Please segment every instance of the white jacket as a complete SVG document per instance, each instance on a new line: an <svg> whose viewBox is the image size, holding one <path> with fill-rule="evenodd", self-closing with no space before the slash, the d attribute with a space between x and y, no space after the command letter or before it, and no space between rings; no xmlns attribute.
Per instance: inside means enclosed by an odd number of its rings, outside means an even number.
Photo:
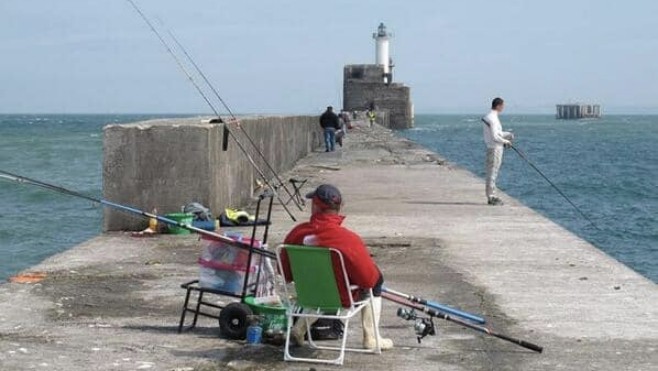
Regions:
<svg viewBox="0 0 658 371"><path fill-rule="evenodd" d="M498 117L498 112L495 110L491 110L488 114L483 117L483 120L490 124L488 125L483 122L483 128L484 140L488 148L492 149L498 147L503 147L503 145L511 143L508 139L513 135L509 132L502 131L502 126Z"/></svg>

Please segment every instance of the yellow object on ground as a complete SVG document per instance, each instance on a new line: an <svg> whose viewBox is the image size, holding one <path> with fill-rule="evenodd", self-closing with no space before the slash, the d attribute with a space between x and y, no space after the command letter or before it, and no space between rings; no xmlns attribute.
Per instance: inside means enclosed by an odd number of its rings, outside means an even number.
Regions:
<svg viewBox="0 0 658 371"><path fill-rule="evenodd" d="M228 219L238 224L246 223L250 221L254 221L256 216L251 215L247 212L243 210L232 208L225 208L225 214Z"/></svg>

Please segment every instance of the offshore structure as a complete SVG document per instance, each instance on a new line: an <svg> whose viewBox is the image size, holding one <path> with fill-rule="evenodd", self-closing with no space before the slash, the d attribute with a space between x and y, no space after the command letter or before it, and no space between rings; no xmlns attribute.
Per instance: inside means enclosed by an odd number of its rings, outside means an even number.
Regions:
<svg viewBox="0 0 658 371"><path fill-rule="evenodd" d="M376 48L375 59L375 64L352 64L344 66L343 97L343 109L349 111L361 111L372 110L376 112L380 124L392 129L405 129L413 127L413 107L410 97L410 88L401 83L393 82L393 70L394 64L390 56L390 39L393 35L387 32L385 24L380 23L376 33L372 33Z"/></svg>
<svg viewBox="0 0 658 371"><path fill-rule="evenodd" d="M595 118L601 118L601 109L600 105L596 104L557 104L556 107L556 119L572 119Z"/></svg>

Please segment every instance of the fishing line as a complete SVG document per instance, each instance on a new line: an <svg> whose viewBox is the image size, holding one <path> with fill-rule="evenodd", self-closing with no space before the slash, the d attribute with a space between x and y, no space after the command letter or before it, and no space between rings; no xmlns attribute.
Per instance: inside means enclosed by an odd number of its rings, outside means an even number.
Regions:
<svg viewBox="0 0 658 371"><path fill-rule="evenodd" d="M206 102L218 118L221 118L218 112L189 72L187 70L165 40L133 0L126 0L131 4L134 9L151 30L158 38L165 48L170 56L174 59L176 63ZM277 192L275 187L272 186L263 172L259 167L243 145L230 131L225 124L224 128L233 138L240 149L268 187L271 188L275 196L283 208L292 220L296 222L296 218L288 208Z"/></svg>
<svg viewBox="0 0 658 371"><path fill-rule="evenodd" d="M601 230L581 209L548 178L536 165L531 162L523 152L514 145L510 145L511 148L530 166L551 185L571 206L597 230Z"/></svg>
<svg viewBox="0 0 658 371"><path fill-rule="evenodd" d="M573 201L563 192L533 163L529 160L525 154L514 145L509 145L519 156L523 160L530 166L542 177L546 180L548 184L562 196L575 210L597 230L601 230ZM481 121L489 127L491 126L483 117Z"/></svg>
<svg viewBox="0 0 658 371"><path fill-rule="evenodd" d="M140 215L147 218L152 218L167 224L172 225L192 231L199 234L208 236L225 243L248 251L252 247L248 244L236 241L216 233L195 227L194 226L129 206L124 205L103 199L94 197L62 187L2 170L0 170L0 179L6 179L17 183L30 185L42 188L66 195L84 199L103 206L134 214ZM267 257L276 259L275 253L271 251L258 249L254 249L253 252Z"/></svg>
<svg viewBox="0 0 658 371"><path fill-rule="evenodd" d="M295 204L301 211L303 208L293 197L293 193L289 190L274 168L270 164L265 156L251 137L242 126L238 118L234 114L228 105L211 82L209 80L183 45L179 42L177 38L169 28L165 26L163 21L160 18L156 17L161 26L168 34L177 46L180 49L199 75L203 80L226 110L232 119L232 123L235 123L238 128L244 135L247 140L262 159L264 163L276 178L280 185L293 200ZM229 135L235 139L235 135L229 130ZM225 125L229 125L228 121Z"/></svg>
<svg viewBox="0 0 658 371"><path fill-rule="evenodd" d="M160 34L133 0L127 0L148 26L151 30L158 38L167 51L172 57L178 66L186 76L196 89L217 117L220 116L218 112L200 87L196 82L192 76L187 70L183 64L180 60L175 54Z"/></svg>

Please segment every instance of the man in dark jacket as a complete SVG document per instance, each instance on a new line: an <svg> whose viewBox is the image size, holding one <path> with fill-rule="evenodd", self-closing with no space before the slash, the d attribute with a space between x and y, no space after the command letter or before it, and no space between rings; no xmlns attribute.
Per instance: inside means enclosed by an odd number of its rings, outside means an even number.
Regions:
<svg viewBox="0 0 658 371"><path fill-rule="evenodd" d="M326 148L326 152L335 151L336 130L340 129L339 119L337 115L333 112L333 106L328 106L326 111L320 116L320 125L324 131L324 139Z"/></svg>

